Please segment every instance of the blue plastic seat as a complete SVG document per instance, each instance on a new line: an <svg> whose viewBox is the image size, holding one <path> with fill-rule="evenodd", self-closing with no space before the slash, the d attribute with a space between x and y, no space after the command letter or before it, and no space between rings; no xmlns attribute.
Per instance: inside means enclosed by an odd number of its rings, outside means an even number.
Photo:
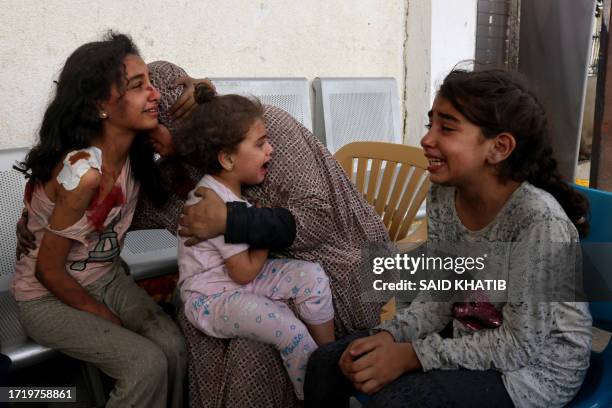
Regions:
<svg viewBox="0 0 612 408"><path fill-rule="evenodd" d="M589 236L583 240L583 258L588 258L584 265L596 269L597 285L605 285L605 289L609 290L612 286L612 193L578 186L573 186L587 197L590 203L591 209ZM612 342L610 342L602 353L593 352L591 356L590 367L582 387L575 399L569 405L570 407L581 408L612 407ZM612 330L612 301L591 301L591 311L593 318L594 326L607 330ZM587 270L584 275L592 276ZM585 282L585 287L589 287L589 282Z"/></svg>

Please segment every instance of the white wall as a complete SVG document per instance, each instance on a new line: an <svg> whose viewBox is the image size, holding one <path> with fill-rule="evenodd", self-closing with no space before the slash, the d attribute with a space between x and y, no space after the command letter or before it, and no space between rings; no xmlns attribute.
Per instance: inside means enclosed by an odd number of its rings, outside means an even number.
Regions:
<svg viewBox="0 0 612 408"><path fill-rule="evenodd" d="M406 75L404 104L405 110L404 142L416 146L425 132L425 126L428 122L427 115L439 86L444 78L453 67L462 61L474 59L475 51L476 17L477 0L410 0L408 7L408 35L405 52Z"/></svg>
<svg viewBox="0 0 612 408"><path fill-rule="evenodd" d="M61 66L71 51L84 42L95 40L108 28L130 33L139 47L145 60L166 59L181 65L194 76L246 76L302 76L311 79L317 76L392 76L398 80L399 89L403 89L404 66L403 54L407 0L291 0L177 0L171 1L149 0L112 0L96 1L74 0L4 0L0 16L0 95L0 148L26 146L32 143Z"/></svg>
<svg viewBox="0 0 612 408"><path fill-rule="evenodd" d="M406 46L404 51L405 55L405 65L406 73L405 80L404 115L405 119L404 128L404 142L413 145L418 145L427 123L426 114L430 107L431 86L430 82L431 64L431 40L432 14L431 2L414 0L409 2L407 24L408 28Z"/></svg>
<svg viewBox="0 0 612 408"><path fill-rule="evenodd" d="M432 103L436 92L444 78L457 63L467 60L473 60L475 55L476 13L477 0L457 0L453 1L443 0L432 0L431 53L431 101Z"/></svg>

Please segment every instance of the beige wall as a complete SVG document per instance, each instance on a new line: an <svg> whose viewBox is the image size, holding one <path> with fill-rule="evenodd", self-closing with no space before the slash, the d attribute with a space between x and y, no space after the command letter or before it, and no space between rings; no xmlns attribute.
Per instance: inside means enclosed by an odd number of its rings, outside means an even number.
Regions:
<svg viewBox="0 0 612 408"><path fill-rule="evenodd" d="M424 127L427 123L426 116L430 103L431 86L430 82L431 64L431 1L411 1L408 8L407 35L406 47L404 51L406 75L405 80L404 115L405 120L404 127L404 141L408 144L417 145L424 132Z"/></svg>
<svg viewBox="0 0 612 408"><path fill-rule="evenodd" d="M5 0L0 15L0 106L0 148L32 145L54 82L68 54L82 43L98 39L106 29L111 28L132 34L146 61L166 59L181 65L194 76L222 77L227 76L256 77L273 76L306 77L311 80L318 76L390 76L397 79L402 107L406 106L405 141L414 144L420 139L432 92L431 72L448 65L449 52L431 52L431 46L446 47L438 38L453 38L451 60L473 51L474 33L470 32L469 16L475 16L475 0L176 0L87 1L82 0Z"/></svg>
<svg viewBox="0 0 612 408"><path fill-rule="evenodd" d="M111 27L131 34L146 60L165 59L181 64L192 74L200 76L303 76L311 79L317 76L393 76L403 87L402 32L405 17L404 0L361 0L357 1L327 0L288 1L280 0L178 0L170 1L150 0L60 1L4 0L0 18L0 75L4 80L0 82L0 148L31 145L58 72L69 53L82 43L97 39L105 29Z"/></svg>
<svg viewBox="0 0 612 408"><path fill-rule="evenodd" d="M425 131L425 126L428 122L427 115L439 86L446 74L459 62L474 59L476 24L476 10L477 0L410 0L408 6L406 46L404 52L406 75L404 105L405 110L404 139L406 144L418 145Z"/></svg>

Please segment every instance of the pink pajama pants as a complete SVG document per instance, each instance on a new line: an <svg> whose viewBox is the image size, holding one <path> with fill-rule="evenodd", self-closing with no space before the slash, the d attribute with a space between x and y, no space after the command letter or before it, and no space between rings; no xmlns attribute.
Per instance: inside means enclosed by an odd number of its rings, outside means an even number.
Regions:
<svg viewBox="0 0 612 408"><path fill-rule="evenodd" d="M185 312L190 322L208 335L220 338L244 337L274 345L280 352L298 398L303 399L303 387L305 371L309 356L317 347L303 322L310 324L321 324L333 319L332 297L327 276L319 265L310 262L288 259L270 259L264 265L256 279L241 288L211 295L195 293L190 296L185 303ZM291 311L282 300L293 299L299 318Z"/></svg>

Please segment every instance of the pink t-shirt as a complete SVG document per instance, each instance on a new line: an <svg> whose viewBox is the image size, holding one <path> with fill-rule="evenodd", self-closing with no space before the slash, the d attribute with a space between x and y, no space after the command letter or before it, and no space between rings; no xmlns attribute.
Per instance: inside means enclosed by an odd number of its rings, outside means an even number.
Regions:
<svg viewBox="0 0 612 408"><path fill-rule="evenodd" d="M183 301L186 301L191 293L195 292L206 295L210 295L242 287L229 277L224 260L249 249L248 244L226 244L223 234L190 247L184 245L186 238L178 236L179 287ZM235 201L246 201L238 197L227 187L210 175L205 175L197 184L196 189L201 186L213 190L224 202ZM195 189L190 192L186 204L190 205L197 202L201 199L194 196Z"/></svg>
<svg viewBox="0 0 612 408"><path fill-rule="evenodd" d="M113 269L113 263L120 254L124 237L131 222L137 201L139 185L132 176L128 158L125 163L113 189L101 202L95 198L81 219L71 226L59 231L50 228L48 222L55 206L46 195L42 184L26 187L25 205L29 213L28 228L35 236L36 248L17 261L15 275L12 285L12 293L17 301L24 301L38 298L50 293L34 276L39 249L43 235L47 231L74 240L66 261L66 270L82 287L92 283ZM96 147L81 150L90 154L95 148L98 154L90 155L88 167L101 169L101 154Z"/></svg>

